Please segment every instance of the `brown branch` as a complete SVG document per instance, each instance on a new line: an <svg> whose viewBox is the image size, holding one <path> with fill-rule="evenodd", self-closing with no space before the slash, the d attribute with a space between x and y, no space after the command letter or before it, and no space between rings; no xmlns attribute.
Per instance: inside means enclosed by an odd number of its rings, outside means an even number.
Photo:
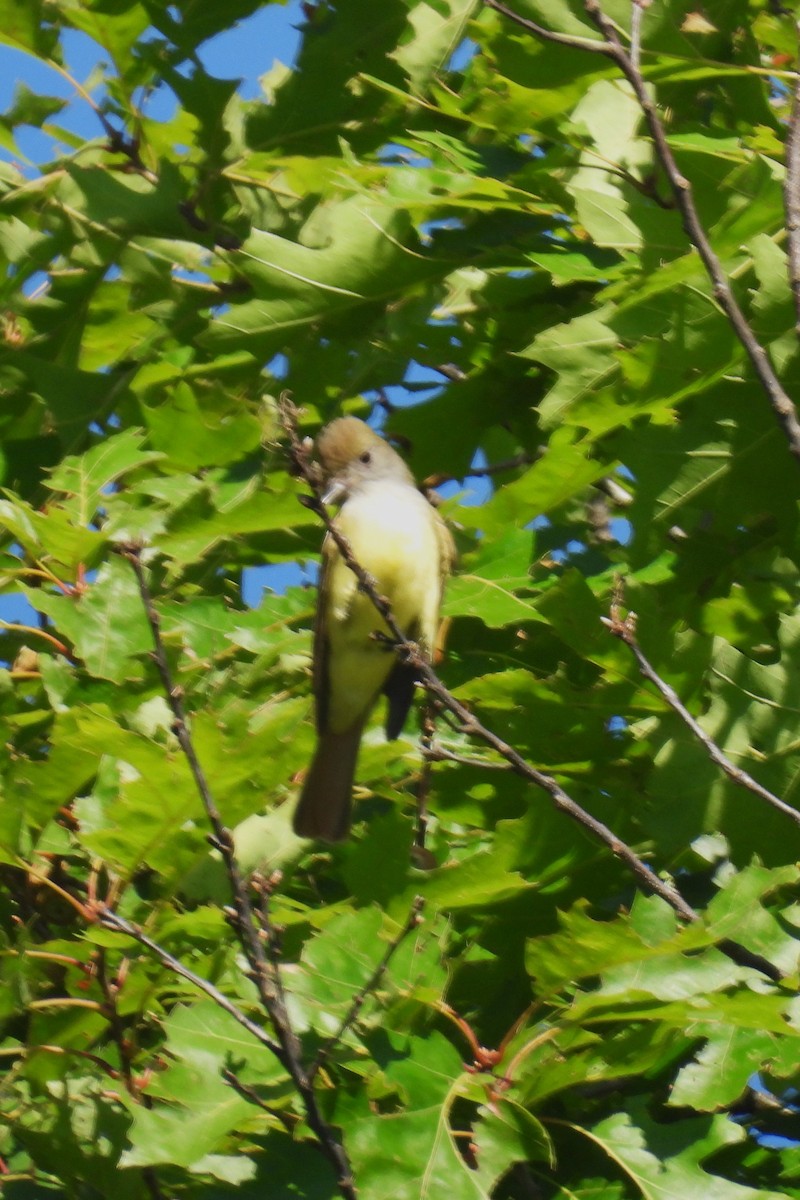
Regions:
<svg viewBox="0 0 800 1200"><path fill-rule="evenodd" d="M631 43L630 54L631 62L635 70L640 70L641 31L643 12L645 8L649 7L651 0L632 0L631 25Z"/></svg>
<svg viewBox="0 0 800 1200"><path fill-rule="evenodd" d="M455 364L451 363L444 363L434 365L430 368L440 374L445 378L452 382L464 382L467 378L467 374Z"/></svg>
<svg viewBox="0 0 800 1200"><path fill-rule="evenodd" d="M800 337L800 71L796 76L786 149L786 172L784 186L784 201L788 239L788 254L789 280L794 300L796 315L796 331ZM796 26L800 38L800 21Z"/></svg>
<svg viewBox="0 0 800 1200"><path fill-rule="evenodd" d="M108 976L106 950L101 946L97 952L96 965L96 975L104 1000L104 1009L110 1023L112 1038L116 1045L120 1057L121 1073L126 1090L131 1097L148 1107L147 1098L142 1096L135 1080L132 1066L133 1048L126 1034L124 1024L120 1016L117 1001L118 985L112 983ZM152 1166L141 1168L141 1176L144 1184L153 1200L165 1200L156 1171Z"/></svg>
<svg viewBox="0 0 800 1200"><path fill-rule="evenodd" d="M435 713L433 704L429 700L422 706L420 723L421 727L420 740L423 761L417 784L417 818L415 836L415 848L418 854L425 852L429 818L428 803L432 782L431 758L429 754L435 732Z"/></svg>
<svg viewBox="0 0 800 1200"><path fill-rule="evenodd" d="M342 559L358 580L362 591L367 594L393 636L395 651L403 662L414 666L418 679L436 701L458 718L462 731L483 741L509 763L514 773L548 794L554 807L590 833L627 866L642 889L658 895L686 922L694 922L700 918L673 884L662 879L637 856L633 849L604 824L585 810L563 790L556 780L530 765L518 752L482 723L447 690L416 644L407 639L397 623L388 600L379 593L374 579L356 560L347 541L335 525L321 499L317 472L298 436L296 426L297 412L285 392L280 401L280 416L289 441L290 452L296 473L302 476L313 494L301 498L302 502L320 518L339 550ZM717 944L724 953L739 965L751 966L776 982L783 977L774 964L725 938Z"/></svg>
<svg viewBox="0 0 800 1200"><path fill-rule="evenodd" d="M233 837L222 821L192 741L183 704L183 691L173 681L161 634L160 619L152 599L141 559L141 547L134 545L120 547L120 552L131 563L153 639L153 658L174 719L172 728L188 764L213 833L210 840L223 859L233 898L233 922L264 1010L271 1020L278 1041L269 1045L289 1074L302 1100L309 1126L336 1173L340 1194L347 1200L355 1200L356 1195L350 1163L343 1147L322 1115L311 1081L303 1063L300 1043L291 1025L276 968L269 958L264 943L256 926L247 888L236 861Z"/></svg>
<svg viewBox="0 0 800 1200"><path fill-rule="evenodd" d="M635 636L636 618L635 613L629 613L625 619L621 618L616 602L611 609L610 618L601 618L609 631L628 646L635 658L642 676L653 683L672 710L677 714L704 748L710 759L735 783L753 793L800 826L800 812L753 779L748 773L731 762L690 713L672 687L660 677L644 654Z"/></svg>
<svg viewBox="0 0 800 1200"><path fill-rule="evenodd" d="M146 934L141 928L104 905L98 905L93 914L88 915L105 928L125 934L150 951L170 970L194 985L231 1016L254 1037L281 1060L281 1047L262 1027L247 1017L245 1013L216 987L187 967Z"/></svg>
<svg viewBox="0 0 800 1200"><path fill-rule="evenodd" d="M313 1079L347 1031L353 1026L366 1000L376 989L394 954L411 931L418 927L421 921L421 913L424 906L424 899L418 895L413 901L405 923L389 943L383 955L366 983L356 995L338 1029L321 1047L309 1071L309 1077Z"/></svg>
<svg viewBox="0 0 800 1200"><path fill-rule="evenodd" d="M533 21L519 15L499 0L484 0L485 4L528 31L543 40L611 57L611 51L605 43L591 38L583 38L572 35L558 33L544 27Z"/></svg>

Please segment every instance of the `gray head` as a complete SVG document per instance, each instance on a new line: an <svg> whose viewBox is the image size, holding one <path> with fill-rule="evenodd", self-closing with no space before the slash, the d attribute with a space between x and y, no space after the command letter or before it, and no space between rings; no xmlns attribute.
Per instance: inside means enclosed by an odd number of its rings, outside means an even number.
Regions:
<svg viewBox="0 0 800 1200"><path fill-rule="evenodd" d="M381 480L391 480L414 485L414 479L407 465L391 446L360 419L348 416L334 420L321 431L316 441L317 455L324 472L326 490L324 498L326 503L340 503L367 484Z"/></svg>

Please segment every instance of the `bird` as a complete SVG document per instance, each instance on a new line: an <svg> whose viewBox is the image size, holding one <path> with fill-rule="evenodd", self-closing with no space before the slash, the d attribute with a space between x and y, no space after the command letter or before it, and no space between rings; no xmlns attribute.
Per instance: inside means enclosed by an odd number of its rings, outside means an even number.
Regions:
<svg viewBox="0 0 800 1200"><path fill-rule="evenodd" d="M392 740L400 734L412 703L416 680L413 666L401 662L376 633L391 636L388 627L341 554L329 531L323 543L313 646L313 673L317 742L292 821L296 835L335 843L346 838L350 832L353 783L361 738L367 720L381 693L387 697L386 736ZM316 454L325 482L324 503L341 505L334 526L346 539L358 564L375 579L378 592L387 598L399 627L430 661L436 644L444 585L455 558L454 542L441 516L418 489L408 465L391 445L359 418L345 415L330 422L317 437Z"/></svg>

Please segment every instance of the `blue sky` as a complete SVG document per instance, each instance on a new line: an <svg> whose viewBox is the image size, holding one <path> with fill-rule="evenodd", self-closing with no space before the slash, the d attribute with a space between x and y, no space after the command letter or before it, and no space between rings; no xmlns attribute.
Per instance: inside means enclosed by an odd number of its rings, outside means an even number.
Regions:
<svg viewBox="0 0 800 1200"><path fill-rule="evenodd" d="M284 6L273 4L261 8L251 17L203 44L198 55L208 71L221 78L241 78L240 92L248 99L260 95L258 79L272 68L276 60L288 65L293 64L301 39L299 29L303 16L300 0L291 0ZM0 112L9 108L17 83L23 83L36 92L69 100L68 107L54 119L56 123L84 138L99 136L102 131L90 105L77 94L68 79L38 59L6 45L0 44ZM84 33L66 30L62 39L66 67L72 77L83 85L99 62L104 61L104 51ZM22 128L17 139L21 151L34 162L45 161L53 152L53 139L37 130ZM167 119L174 106L174 97L165 85L149 101L148 113L156 119ZM95 88L92 93L96 101L102 97L102 88ZM12 157L5 151L0 151L4 158Z"/></svg>

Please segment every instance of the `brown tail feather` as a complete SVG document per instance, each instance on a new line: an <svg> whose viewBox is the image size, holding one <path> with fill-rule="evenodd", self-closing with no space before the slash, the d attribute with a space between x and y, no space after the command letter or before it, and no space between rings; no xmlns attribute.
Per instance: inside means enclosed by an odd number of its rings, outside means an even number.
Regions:
<svg viewBox="0 0 800 1200"><path fill-rule="evenodd" d="M314 757L305 780L293 820L293 829L298 836L334 842L343 840L348 835L351 819L351 794L362 729L361 724L341 733L326 731L320 735Z"/></svg>

